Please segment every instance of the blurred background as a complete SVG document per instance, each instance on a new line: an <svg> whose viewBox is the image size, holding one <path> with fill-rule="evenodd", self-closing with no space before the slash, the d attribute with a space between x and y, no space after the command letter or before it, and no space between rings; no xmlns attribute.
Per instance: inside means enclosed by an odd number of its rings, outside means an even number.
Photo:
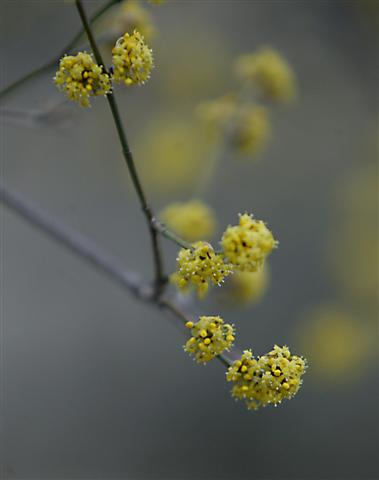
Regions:
<svg viewBox="0 0 379 480"><path fill-rule="evenodd" d="M377 336L378 248L378 1L307 1L169 0L161 5L139 4L148 12L146 36L154 51L156 67L146 87L115 88L130 141L148 195L157 212L173 201L200 197L214 209L218 226L211 241L216 245L226 225L235 222L239 212L248 211L268 222L280 244L269 260L270 277L259 293L233 303L227 298L233 289L213 290L205 301L183 300L192 313L219 314L236 325L238 346L263 355L277 342L306 357L310 365L299 394L290 401L253 412L231 399L222 364L196 365L181 349L187 333L176 327L176 320L141 303L1 206L2 230L2 474L4 479L258 479L272 480L297 479L373 479L378 477L378 340ZM1 180L117 256L121 264L150 278L152 269L149 238L122 156L106 102L98 97L87 110L64 101L52 82L53 69L24 85L2 101L1 132ZM287 106L264 102L270 112L271 136L262 152L246 157L207 140L197 113L199 104L237 89L233 66L238 55L253 51L268 44L287 59L296 77L296 100ZM1 1L1 83L3 87L54 56L77 31L81 25L72 1L5 0ZM96 27L105 55L109 54L112 35L116 36L121 12L115 9ZM163 240L168 272L174 270L177 247ZM105 2L85 1L89 13Z"/></svg>

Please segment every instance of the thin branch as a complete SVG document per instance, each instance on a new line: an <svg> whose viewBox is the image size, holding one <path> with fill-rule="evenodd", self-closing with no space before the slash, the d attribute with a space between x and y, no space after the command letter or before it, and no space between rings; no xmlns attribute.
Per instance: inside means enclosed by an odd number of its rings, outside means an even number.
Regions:
<svg viewBox="0 0 379 480"><path fill-rule="evenodd" d="M20 78L6 87L0 91L0 99L6 96L19 87L28 81L34 78L55 66L63 55L68 53L76 44L80 39L84 33L84 28L82 27L67 45L63 48L59 54L49 61ZM91 23L96 21L114 5L121 2L123 0L108 0L108 2L96 12L91 17Z"/></svg>
<svg viewBox="0 0 379 480"><path fill-rule="evenodd" d="M155 295L158 296L160 295L166 282L163 270L163 264L159 241L158 234L153 225L154 215L149 205L137 172L132 154L130 149L125 131L122 122L117 103L113 93L107 94L107 98L122 148L123 155L130 173L132 180L148 225L151 239L154 262L155 274ZM76 4L77 8L96 60L99 65L106 71L105 65L93 34L83 6L81 0L76 0Z"/></svg>
<svg viewBox="0 0 379 480"><path fill-rule="evenodd" d="M146 284L142 284L135 273L127 271L120 266L120 262L113 256L105 252L100 248L91 240L73 229L68 227L57 221L38 207L31 204L18 193L12 190L0 183L0 200L9 208L15 212L32 225L38 228L62 245L67 249L81 257L134 294L138 297L145 300L151 300L152 296L152 288Z"/></svg>
<svg viewBox="0 0 379 480"><path fill-rule="evenodd" d="M91 240L73 229L68 227L50 216L50 215L38 207L29 203L23 196L0 183L0 201L11 210L16 213L34 227L37 228L71 252L75 254L103 273L109 278L133 294L137 299L165 309L170 312L184 323L188 321L193 321L193 317L187 314L178 306L173 302L167 298L158 298L154 295L154 291L151 286L141 281L136 274L127 270L120 266L119 262L115 257L104 251ZM233 362L225 353L216 358L227 367Z"/></svg>
<svg viewBox="0 0 379 480"><path fill-rule="evenodd" d="M192 244L186 241L177 235L173 232L164 224L159 221L155 218L153 220L153 225L156 231L179 246L186 249L193 249L193 248Z"/></svg>

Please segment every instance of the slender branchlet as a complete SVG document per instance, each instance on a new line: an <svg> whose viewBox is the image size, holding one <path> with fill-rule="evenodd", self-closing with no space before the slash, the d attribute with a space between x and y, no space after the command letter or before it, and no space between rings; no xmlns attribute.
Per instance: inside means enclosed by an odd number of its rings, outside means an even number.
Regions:
<svg viewBox="0 0 379 480"><path fill-rule="evenodd" d="M44 73L50 69L56 66L62 56L71 51L81 38L84 32L83 26L77 33L67 44L61 51L61 52L52 59L45 63L39 67L33 70L9 85L0 91L0 100L2 99L30 80L37 77L39 75ZM92 15L90 20L91 24L100 18L112 7L116 4L121 2L121 0L108 0L103 6Z"/></svg>
<svg viewBox="0 0 379 480"><path fill-rule="evenodd" d="M139 300L165 310L172 314L184 324L194 321L193 317L186 313L173 301L165 297L157 298L154 294L154 290L148 282L143 282L137 274L120 266L120 261L97 245L90 239L59 221L37 206L31 203L16 191L0 183L0 200L7 208L16 213L35 228L39 230L68 250L73 253L126 290L131 293ZM224 355L216 356L222 364L228 366L233 362Z"/></svg>
<svg viewBox="0 0 379 480"><path fill-rule="evenodd" d="M139 199L143 212L146 218L150 234L154 260L155 274L155 295L159 296L163 289L165 283L165 277L163 270L162 256L159 242L158 233L154 226L154 215L149 205L137 172L132 153L130 149L124 127L123 126L117 103L112 91L106 94L118 135L122 149L123 155L130 173L132 181ZM92 49L96 61L101 68L106 71L104 63L84 9L81 0L76 0L76 5L85 31Z"/></svg>

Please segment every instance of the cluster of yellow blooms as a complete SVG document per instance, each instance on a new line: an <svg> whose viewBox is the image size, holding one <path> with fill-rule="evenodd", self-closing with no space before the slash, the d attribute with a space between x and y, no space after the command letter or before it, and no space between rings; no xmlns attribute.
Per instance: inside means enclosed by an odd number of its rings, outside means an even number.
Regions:
<svg viewBox="0 0 379 480"><path fill-rule="evenodd" d="M70 100L79 102L81 106L86 107L90 106L89 97L94 96L105 95L111 92L111 83L109 75L96 63L91 55L85 52L81 52L74 56L65 56L60 60L59 69L54 78L55 83L59 89L63 91Z"/></svg>
<svg viewBox="0 0 379 480"><path fill-rule="evenodd" d="M229 226L225 231L222 238L221 243L225 255L237 270L243 271L254 272L261 268L266 258L277 245L279 243L274 239L272 234L263 221L254 219L251 215L245 214L240 215L239 225L233 226Z"/></svg>
<svg viewBox="0 0 379 480"><path fill-rule="evenodd" d="M223 137L228 144L231 145L234 150L243 155L255 155L261 152L266 146L271 134L271 126L268 114L268 110L262 106L255 105L239 106L235 95L229 94L214 100L202 103L197 110L205 125L211 139Z"/></svg>
<svg viewBox="0 0 379 480"><path fill-rule="evenodd" d="M201 316L196 324L191 321L186 322L186 327L191 329L191 337L184 346L184 350L195 357L196 361L200 363L205 363L211 360L218 355L222 354L225 350L229 350L232 345L235 338L234 335L234 327L231 325L226 323L218 316Z"/></svg>
<svg viewBox="0 0 379 480"><path fill-rule="evenodd" d="M177 203L167 207L160 216L175 232L188 241L202 240L194 243L188 248L182 248L177 256L178 269L169 279L182 291L194 286L200 298L205 295L212 284L219 285L234 271L242 284L249 285L247 297L252 298L251 285L255 284L254 291L262 292L267 278L263 268L266 258L276 246L277 242L263 221L257 220L247 213L240 216L238 225L228 227L223 234L221 241L222 251L218 252L208 243L203 240L213 234L216 224L213 212L202 202L195 200L185 203ZM113 67L107 71L104 66L98 65L90 54L82 51L75 56L64 56L60 61L59 69L54 78L57 87L65 93L67 97L85 107L90 106L90 96L109 95L112 91L112 81L121 82L126 85L143 84L148 80L153 64L152 50L145 44L144 37L135 28L131 34L129 30L117 41L112 51ZM302 382L301 377L307 368L304 358L291 355L288 348L275 345L273 351L254 359L251 350L245 350L240 359L232 363L223 356L230 366L226 374L227 381L233 382L232 395L237 399L243 399L250 410L269 404L276 404L296 394ZM231 95L203 106L201 113L215 129L224 129L231 144L242 153L256 153L263 148L269 136L270 128L266 109L262 106L238 107L235 97ZM279 100L289 99L293 88L291 71L285 61L271 51L263 51L257 54L240 58L237 67L240 77L256 81L267 95ZM188 321L185 326L191 330L191 336L184 346L184 350L194 357L197 362L206 363L231 348L235 339L234 326L225 322L218 316L201 316L197 322ZM148 16L136 0L131 1L122 5L120 22L143 25L147 24ZM174 161L177 162L177 145L170 136L167 143L174 148Z"/></svg>
<svg viewBox="0 0 379 480"><path fill-rule="evenodd" d="M286 59L273 49L268 47L263 47L254 53L242 55L236 60L236 72L240 79L254 82L262 91L265 96L275 101L284 102L289 102L294 98L296 90L295 79L292 69Z"/></svg>
<svg viewBox="0 0 379 480"><path fill-rule="evenodd" d="M193 244L193 249L182 248L179 253L177 260L178 264L178 271L171 275L171 281L181 290L187 290L191 284L195 287L200 298L204 297L208 290L210 283L219 285L223 282L225 277L232 273L232 266L224 262L222 255L216 253L211 245L206 242L200 241Z"/></svg>
<svg viewBox="0 0 379 480"><path fill-rule="evenodd" d="M65 56L60 60L59 69L54 78L55 83L59 89L65 93L70 100L79 102L81 106L86 107L90 106L89 97L109 94L112 90L111 75L95 62L92 56L85 52L81 52L74 56ZM127 33L117 41L116 46L112 49L114 67L113 78L116 81L123 82L127 85L138 84L143 84L149 78L153 63L152 52L150 48L145 44L143 36L136 30L131 35Z"/></svg>
<svg viewBox="0 0 379 480"><path fill-rule="evenodd" d="M267 354L260 357L254 358L252 354L251 350L245 350L239 360L235 361L229 368L226 374L227 381L233 382L232 393L233 398L244 400L248 409L255 409L270 404L279 405L283 399L290 399L297 393L302 383L302 376L306 369L306 361L302 358L291 354L287 346L280 347L275 345L272 351Z"/></svg>
<svg viewBox="0 0 379 480"><path fill-rule="evenodd" d="M165 224L172 230L186 240L191 242L203 239L207 240L212 236L215 230L216 224L215 216L213 210L203 202L199 200L193 200L186 202L176 202L169 205L160 213L160 217Z"/></svg>
<svg viewBox="0 0 379 480"><path fill-rule="evenodd" d="M289 64L279 53L270 48L261 48L255 53L242 55L237 59L235 68L238 76L244 83L244 89L238 92L228 94L217 99L200 104L197 110L213 140L224 139L227 144L231 145L234 151L242 155L256 156L266 147L271 135L271 125L267 108L255 104L252 100L253 89L246 89L246 86L254 86L268 98L274 101L285 103L295 98L296 86L295 77Z"/></svg>
<svg viewBox="0 0 379 480"><path fill-rule="evenodd" d="M182 290L187 290L190 284L196 287L200 298L208 292L209 283L220 285L226 276L235 270L240 271L255 272L262 267L266 258L277 244L272 234L263 221L254 220L250 214L240 215L239 225L227 227L220 242L224 250L220 253L216 253L211 245L205 242L198 242L193 245L193 249L181 248L177 259L178 265L178 271L171 276L171 281ZM227 257L227 263L223 258Z"/></svg>
<svg viewBox="0 0 379 480"><path fill-rule="evenodd" d="M115 81L123 82L128 86L134 84L143 84L149 79L151 71L153 67L153 56L152 51L146 44L142 35L136 30L132 34L126 33L119 39L112 51L114 70L113 76Z"/></svg>

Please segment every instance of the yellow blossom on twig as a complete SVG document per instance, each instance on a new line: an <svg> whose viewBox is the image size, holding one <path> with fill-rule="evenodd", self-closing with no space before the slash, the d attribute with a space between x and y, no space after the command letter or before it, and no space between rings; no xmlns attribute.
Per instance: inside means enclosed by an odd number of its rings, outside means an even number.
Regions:
<svg viewBox="0 0 379 480"><path fill-rule="evenodd" d="M222 238L221 243L225 255L236 270L254 272L262 267L266 258L277 245L278 243L274 238L272 234L263 221L254 219L251 215L246 213L240 216L239 225L233 226L229 226L225 231Z"/></svg>
<svg viewBox="0 0 379 480"><path fill-rule="evenodd" d="M232 273L232 268L230 264L225 263L222 256L216 253L211 245L206 242L201 241L193 244L193 249L188 249L182 248L179 253L177 260L178 264L178 270L171 277L171 281L181 290L187 290L191 285L196 288L199 297L203 297L207 292L210 284L220 285L224 280L225 277Z"/></svg>
<svg viewBox="0 0 379 480"><path fill-rule="evenodd" d="M185 344L184 349L186 352L194 356L197 362L204 363L209 361L226 350L229 350L232 345L235 338L234 335L234 327L231 325L226 323L218 316L201 316L198 322L194 323L190 321L186 323L187 328L191 328L191 337Z"/></svg>
<svg viewBox="0 0 379 480"><path fill-rule="evenodd" d="M279 405L283 399L290 399L297 393L302 383L301 377L305 373L306 367L306 362L303 358L291 354L287 346L281 347L275 345L272 351L267 354L260 357L254 358L252 354L251 350L245 350L240 359L235 361L228 370L226 374L226 380L233 383L232 396L237 399L244 400L248 409L255 409L270 404Z"/></svg>
<svg viewBox="0 0 379 480"><path fill-rule="evenodd" d="M132 34L126 33L117 41L115 46L112 50L112 55L114 67L113 77L115 81L124 83L128 86L135 84L143 85L149 79L151 71L153 67L153 57L152 50L146 44L142 35L136 29Z"/></svg>
<svg viewBox="0 0 379 480"><path fill-rule="evenodd" d="M90 107L90 97L104 95L111 92L111 82L108 74L103 71L102 67L96 64L92 56L85 52L80 52L74 56L65 56L61 58L59 68L54 78L54 82L59 89L65 93L70 100L78 102L82 107Z"/></svg>

